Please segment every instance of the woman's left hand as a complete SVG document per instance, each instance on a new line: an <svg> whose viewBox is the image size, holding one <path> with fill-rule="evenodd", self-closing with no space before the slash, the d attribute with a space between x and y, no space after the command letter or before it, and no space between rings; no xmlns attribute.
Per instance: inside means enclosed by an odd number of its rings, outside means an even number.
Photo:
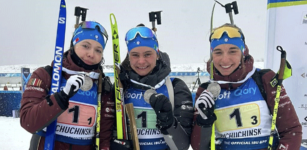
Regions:
<svg viewBox="0 0 307 150"><path fill-rule="evenodd" d="M161 94L152 94L149 100L150 104L155 111L157 116L157 128L159 128L161 130L165 130L172 126L174 119L173 115L172 106L170 101L165 95Z"/></svg>

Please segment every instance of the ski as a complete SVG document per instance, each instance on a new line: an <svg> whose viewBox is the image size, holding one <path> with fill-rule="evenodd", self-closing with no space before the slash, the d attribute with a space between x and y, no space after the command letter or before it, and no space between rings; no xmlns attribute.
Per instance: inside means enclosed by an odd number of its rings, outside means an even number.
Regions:
<svg viewBox="0 0 307 150"><path fill-rule="evenodd" d="M215 121L212 126L212 130L211 139L210 146L211 148L209 149L214 150L215 150ZM213 30L213 25L214 13L216 2L215 2L212 9L211 16L210 30L210 34L212 34ZM211 62L210 65L210 79L213 80L213 62ZM211 47L210 48L211 50Z"/></svg>
<svg viewBox="0 0 307 150"><path fill-rule="evenodd" d="M50 91L49 95L50 94L51 95L54 93L59 91L62 71L62 66L63 52L65 39L66 19L66 5L65 0L61 0L58 21L57 34L56 38L55 51L53 65L52 81ZM53 150L54 148L55 135L56 127L56 120L54 120L47 128L45 139L45 141L44 150Z"/></svg>
<svg viewBox="0 0 307 150"><path fill-rule="evenodd" d="M115 96L116 116L117 135L117 139L128 139L127 133L126 122L125 110L124 105L123 86L119 79L120 67L119 68L120 62L120 51L119 46L118 31L116 19L114 14L112 12L110 15L111 28L112 32L112 33L113 55L114 65L114 76Z"/></svg>

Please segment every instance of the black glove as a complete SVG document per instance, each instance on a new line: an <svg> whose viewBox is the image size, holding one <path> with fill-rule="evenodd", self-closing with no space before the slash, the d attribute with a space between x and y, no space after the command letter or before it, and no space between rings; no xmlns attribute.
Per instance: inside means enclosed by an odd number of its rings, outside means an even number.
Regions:
<svg viewBox="0 0 307 150"><path fill-rule="evenodd" d="M118 139L112 139L110 145L110 150L132 150L133 148L132 141L130 140L124 140L120 139L122 140Z"/></svg>
<svg viewBox="0 0 307 150"><path fill-rule="evenodd" d="M55 97L60 107L64 110L66 110L68 107L68 102L71 97L74 96L84 83L84 75L72 75L74 76L70 76L70 77L67 81L65 86L61 91L54 94Z"/></svg>
<svg viewBox="0 0 307 150"><path fill-rule="evenodd" d="M216 119L218 118L216 116L213 111L212 113L209 113L212 115L208 115L208 119L204 119L199 115L197 115L196 122L198 126L205 127L211 127Z"/></svg>
<svg viewBox="0 0 307 150"><path fill-rule="evenodd" d="M163 134L167 134L166 129L170 128L175 120L173 116L172 106L170 101L165 95L161 94L152 94L150 97L150 104L156 113L157 117L157 128L160 129Z"/></svg>
<svg viewBox="0 0 307 150"><path fill-rule="evenodd" d="M196 121L197 125L204 127L211 127L214 122L217 118L215 114L214 113L214 105L215 103L213 99L213 95L209 92L210 91L204 90L201 94L196 101L195 106L197 109L199 113L199 115L197 115Z"/></svg>

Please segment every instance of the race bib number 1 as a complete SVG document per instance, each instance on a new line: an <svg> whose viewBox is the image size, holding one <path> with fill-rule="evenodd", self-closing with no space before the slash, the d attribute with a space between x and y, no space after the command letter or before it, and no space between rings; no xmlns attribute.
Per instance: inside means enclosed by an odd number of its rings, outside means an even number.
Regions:
<svg viewBox="0 0 307 150"><path fill-rule="evenodd" d="M216 127L219 132L223 132L228 131L241 129L248 128L256 127L260 125L260 109L258 105L256 104L248 104L244 105L241 105L233 107L226 108L220 109L215 110L217 117Z"/></svg>
<svg viewBox="0 0 307 150"><path fill-rule="evenodd" d="M74 102L69 102L69 108L59 116L57 122L64 124L87 127L93 127L96 117L96 107L95 107L91 105Z"/></svg>
<svg viewBox="0 0 307 150"><path fill-rule="evenodd" d="M156 129L156 115L154 111L155 110L149 109L136 108L134 109L135 113L136 123L137 128L141 128Z"/></svg>

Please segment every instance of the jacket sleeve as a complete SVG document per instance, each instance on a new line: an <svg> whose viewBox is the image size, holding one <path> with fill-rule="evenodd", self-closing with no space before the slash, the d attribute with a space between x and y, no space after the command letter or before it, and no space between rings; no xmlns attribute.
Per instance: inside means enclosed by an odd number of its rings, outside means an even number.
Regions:
<svg viewBox="0 0 307 150"><path fill-rule="evenodd" d="M302 138L302 127L300 123L293 105L289 97L286 92L285 88L282 86L280 95L280 99L276 121L276 126L280 137L279 144L277 148L279 150L291 150L300 149L301 142ZM271 114L273 114L277 87L276 85L274 88L270 85L270 80L274 78L276 74L272 71L270 71L262 76L262 80L265 90L267 94L267 104L270 110Z"/></svg>
<svg viewBox="0 0 307 150"><path fill-rule="evenodd" d="M180 124L184 129L188 136L189 135L190 136L192 131L193 117L193 104L192 95L189 89L185 83L180 79L176 78L173 80L174 94L174 98L175 104L174 111L174 115Z"/></svg>
<svg viewBox="0 0 307 150"><path fill-rule="evenodd" d="M46 99L49 91L51 82L51 78L44 68L38 68L32 75L22 96L21 102L20 117L20 123L23 128L29 132L32 133L39 131L50 124L53 121L64 111L57 102L57 101L53 95Z"/></svg>
<svg viewBox="0 0 307 150"><path fill-rule="evenodd" d="M110 146L110 142L113 136L113 128L115 125L115 112L114 107L115 109L114 96L114 88L110 89L113 91L109 92L103 92L102 99L101 111L100 128L100 147L103 148L109 148ZM111 84L110 86L112 86Z"/></svg>
<svg viewBox="0 0 307 150"><path fill-rule="evenodd" d="M194 121L193 125L193 129L191 137L191 145L193 149L194 150L204 150L209 149L209 146L211 138L212 131L212 127L206 127L208 128L201 127L196 124L196 118L199 114L196 109L195 109L193 121ZM207 88L208 83L204 83L200 85L196 93L195 102L203 91Z"/></svg>
<svg viewBox="0 0 307 150"><path fill-rule="evenodd" d="M172 83L173 84L174 94L174 117L176 118L174 122L174 125L167 129L168 134L164 135L163 136L168 145L172 148L172 147L176 147L178 149L182 150L186 150L189 148L190 144L190 138L192 125L193 117L193 109L192 96L190 91L186 85L183 81L177 78L175 78Z"/></svg>

